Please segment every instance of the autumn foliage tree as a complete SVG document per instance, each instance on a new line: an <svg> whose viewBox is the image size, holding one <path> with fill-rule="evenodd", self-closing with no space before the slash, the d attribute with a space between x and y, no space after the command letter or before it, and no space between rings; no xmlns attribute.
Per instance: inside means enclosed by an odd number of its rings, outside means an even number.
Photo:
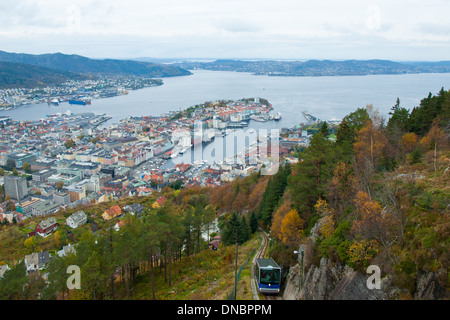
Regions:
<svg viewBox="0 0 450 320"><path fill-rule="evenodd" d="M356 169L358 172L359 176L364 188L370 193L369 184L370 180L373 174L376 172L377 166L383 155L387 143L387 139L381 130L380 130L375 121L368 120L363 128L359 130L354 145L356 164Z"/></svg>
<svg viewBox="0 0 450 320"><path fill-rule="evenodd" d="M297 246L300 242L302 238L302 233L304 224L304 220L300 218L299 214L298 214L297 210L293 209L283 218L281 228L282 241L285 245L290 246Z"/></svg>
<svg viewBox="0 0 450 320"><path fill-rule="evenodd" d="M429 131L420 141L420 145L426 150L434 150L433 162L434 164L434 170L436 170L436 166L437 152L447 141L444 131L439 127L439 124L437 120L435 120L432 125L431 129Z"/></svg>
<svg viewBox="0 0 450 320"><path fill-rule="evenodd" d="M415 133L411 132L407 133L402 136L402 146L405 152L408 153L412 152L416 146L418 142L418 137Z"/></svg>
<svg viewBox="0 0 450 320"><path fill-rule="evenodd" d="M283 202L278 209L274 212L272 222L271 229L271 235L280 241L282 241L282 232L281 230L282 226L282 222L286 215L290 212L291 208L291 203L288 199L283 199ZM286 193L285 197L288 197L288 193Z"/></svg>
<svg viewBox="0 0 450 320"><path fill-rule="evenodd" d="M357 239L374 240L382 243L385 247L389 247L392 244L391 237L393 233L394 221L395 221L390 213L383 211L381 205L370 197L369 194L363 191L359 191L354 201L355 206L355 210L354 214L356 219L353 223L351 231Z"/></svg>
<svg viewBox="0 0 450 320"><path fill-rule="evenodd" d="M328 188L327 197L331 206L336 210L336 214L339 218L342 214L344 210L352 204L352 200L356 194L359 186L359 182L356 176L354 175L352 166L344 162L339 162L334 170L333 176L327 188Z"/></svg>
<svg viewBox="0 0 450 320"><path fill-rule="evenodd" d="M368 241L364 239L362 240L356 241L352 243L347 252L348 256L348 262L352 267L356 268L363 267L367 267L368 263L372 258L376 256L379 251L379 247L377 241L373 240Z"/></svg>
<svg viewBox="0 0 450 320"><path fill-rule="evenodd" d="M322 223L321 227L320 232L324 238L328 238L329 237L334 233L335 229L335 219L334 210L330 208L329 207L327 202L321 198L320 197L315 206L316 211L322 219Z"/></svg>

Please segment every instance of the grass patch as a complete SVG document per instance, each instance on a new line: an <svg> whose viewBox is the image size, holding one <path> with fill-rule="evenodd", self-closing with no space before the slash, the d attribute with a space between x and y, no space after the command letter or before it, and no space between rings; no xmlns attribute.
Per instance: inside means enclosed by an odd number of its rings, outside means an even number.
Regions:
<svg viewBox="0 0 450 320"><path fill-rule="evenodd" d="M156 299L163 300L225 300L232 293L234 285L235 269L235 246L224 246L221 244L218 251L205 250L196 255L184 258L182 260L172 264L172 284L170 288L164 276L164 268L160 269L159 267L154 269L155 287L155 293ZM251 281L251 262L253 258L253 254L249 259L249 256L253 249L259 248L260 242L260 237L256 233L251 239L244 244L238 247L238 270L248 259L250 260L242 270L238 283L236 296L237 300L252 300ZM134 292L134 299L141 299L143 300L152 299L151 275L149 271L145 271L136 286Z"/></svg>

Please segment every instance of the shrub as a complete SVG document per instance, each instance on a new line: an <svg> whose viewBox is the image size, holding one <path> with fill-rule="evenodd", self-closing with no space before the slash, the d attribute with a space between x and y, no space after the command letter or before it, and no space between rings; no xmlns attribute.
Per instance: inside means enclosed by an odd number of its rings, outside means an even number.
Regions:
<svg viewBox="0 0 450 320"><path fill-rule="evenodd" d="M352 243L349 247L347 252L348 256L348 260L347 263L354 269L362 268L366 268L369 262L372 258L376 256L379 250L377 241L373 240L369 241L365 240L359 240L361 241L356 241Z"/></svg>

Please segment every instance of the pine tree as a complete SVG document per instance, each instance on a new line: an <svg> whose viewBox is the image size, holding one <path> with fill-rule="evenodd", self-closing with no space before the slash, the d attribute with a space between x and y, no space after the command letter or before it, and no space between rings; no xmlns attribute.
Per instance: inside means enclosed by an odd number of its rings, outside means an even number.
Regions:
<svg viewBox="0 0 450 320"><path fill-rule="evenodd" d="M246 241L245 227L243 225L242 221L239 217L237 213L234 211L231 216L229 220L225 225L225 227L222 233L222 240L225 245L231 245L236 243L241 244Z"/></svg>
<svg viewBox="0 0 450 320"><path fill-rule="evenodd" d="M406 108L400 107L400 101L398 97L396 103L391 109L391 112L389 112L390 118L387 125L388 132L391 137L391 141L396 144L399 140L402 135L407 132L407 130L409 123L409 112Z"/></svg>
<svg viewBox="0 0 450 320"><path fill-rule="evenodd" d="M324 120L321 124L319 131L325 138L330 134L330 130L327 123Z"/></svg>
<svg viewBox="0 0 450 320"><path fill-rule="evenodd" d="M291 167L288 163L284 165L286 166L281 166L276 174L270 178L269 182L264 192L262 200L260 204L259 211L259 216L262 223L265 227L270 227L272 219L272 214L279 201L283 195L285 191L287 184L287 179L291 172Z"/></svg>
<svg viewBox="0 0 450 320"><path fill-rule="evenodd" d="M255 213L252 211L250 215L250 220L249 225L250 223L251 232L252 234L257 231L258 227L258 221Z"/></svg>
<svg viewBox="0 0 450 320"><path fill-rule="evenodd" d="M335 152L333 148L332 142L325 138L320 134L315 134L312 138L309 147L300 154L302 160L295 167L292 174L289 178L289 190L292 201L303 217L306 221L312 213L314 205L320 196L324 196L327 184L332 175L336 160Z"/></svg>
<svg viewBox="0 0 450 320"><path fill-rule="evenodd" d="M252 234L249 222L246 215L243 215L242 218L241 226L242 230L242 237L243 243L249 240L250 239L250 235Z"/></svg>
<svg viewBox="0 0 450 320"><path fill-rule="evenodd" d="M0 300L20 300L25 298L24 294L25 294L24 290L25 286L29 283L29 279L26 273L26 268L24 262L20 262L18 265L5 272L4 277L0 281Z"/></svg>
<svg viewBox="0 0 450 320"><path fill-rule="evenodd" d="M442 87L437 96L433 96L430 92L427 98L422 99L419 107L415 107L411 112L409 123L408 130L413 132L420 136L425 135L430 129L432 125L435 118L438 118L440 125L448 124L448 120L450 105L450 91L446 91Z"/></svg>

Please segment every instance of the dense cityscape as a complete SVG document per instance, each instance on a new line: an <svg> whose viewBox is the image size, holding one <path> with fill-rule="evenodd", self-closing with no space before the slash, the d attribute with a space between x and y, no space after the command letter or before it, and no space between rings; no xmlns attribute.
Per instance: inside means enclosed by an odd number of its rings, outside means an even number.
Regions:
<svg viewBox="0 0 450 320"><path fill-rule="evenodd" d="M268 114L272 105L262 104L257 98L238 101L223 101L194 106L180 113L172 112L156 117L130 117L103 129L100 124L109 119L106 115L95 115L91 113L74 114L70 113L50 115L39 121L16 121L8 117L0 117L2 127L0 151L1 178L5 186L5 201L0 205L1 214L0 218L18 222L32 216L43 216L63 209L67 206L71 208L134 195L143 196L148 195L164 186L179 183L184 186L197 185L216 185L246 176L268 164L266 158L260 157L256 146L250 146L238 155L216 161L210 164L202 158L191 163L177 163L173 168L162 170L161 166L169 159L173 159L196 146L209 143L218 133L221 138L239 128L246 128L248 121L272 121L276 117ZM292 162L297 161L289 153L294 147L307 146L310 137L305 129L283 129L278 152ZM191 133L188 139L178 139L175 132L183 129ZM264 141L259 141L260 150Z"/></svg>

